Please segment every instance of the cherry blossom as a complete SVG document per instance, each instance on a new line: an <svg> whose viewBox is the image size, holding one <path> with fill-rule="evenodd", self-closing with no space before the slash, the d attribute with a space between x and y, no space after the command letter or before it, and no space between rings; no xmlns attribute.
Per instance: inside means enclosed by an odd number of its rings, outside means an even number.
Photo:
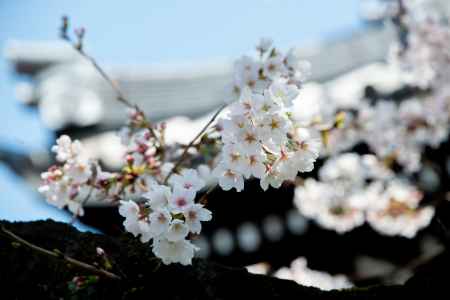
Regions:
<svg viewBox="0 0 450 300"><path fill-rule="evenodd" d="M347 277L343 275L331 275L325 272L313 270L307 267L307 260L303 257L299 257L291 263L290 267L284 267L280 269L275 272L274 276L281 279L292 280L302 285L316 287L322 290L327 290L342 289L351 288L353 285Z"/></svg>
<svg viewBox="0 0 450 300"><path fill-rule="evenodd" d="M205 185L205 184L204 180L200 178L197 171L193 169L183 169L180 174L175 174L170 177L169 182L172 186L180 186L185 189L193 191L191 190L197 191L202 189Z"/></svg>
<svg viewBox="0 0 450 300"><path fill-rule="evenodd" d="M210 211L204 208L203 205L199 204L194 204L184 210L183 214L184 214L186 224L188 227L190 232L194 233L195 234L199 234L201 231L201 222L208 221L212 220L212 215Z"/></svg>
<svg viewBox="0 0 450 300"><path fill-rule="evenodd" d="M159 239L155 239L153 245L153 250L156 256L162 259L163 264L179 263L183 265L189 265L192 263L192 259L194 255L195 250L197 249L190 241L183 239L173 242L170 241L164 238Z"/></svg>
<svg viewBox="0 0 450 300"><path fill-rule="evenodd" d="M278 189L285 180L294 180L298 172L307 172L312 170L321 148L321 140L314 128L302 126L293 119L293 102L299 95L299 83L292 79L292 74L301 71L296 69L300 64L297 56L290 52L288 66L286 58L282 53L273 48L267 58L261 53L261 62L245 56L236 62L234 78L246 78L251 73L253 83L241 85L239 80L235 82L239 95L231 102L228 114L219 121L221 129L220 133L223 146L219 161L213 173L217 178L222 189L227 190L234 188L238 191L244 190L244 180L253 177L260 179L261 186L264 190L271 186Z"/></svg>
<svg viewBox="0 0 450 300"><path fill-rule="evenodd" d="M328 160L320 170L319 175L319 181L310 178L305 181L302 186L297 187L295 194L295 203L302 214L316 220L322 227L344 233L367 222L376 230L383 234L390 235L400 235L411 238L422 228L429 224L434 214L434 210L431 206L419 207L423 195L412 185L406 181L394 180L394 173L379 162L375 156L369 155L362 156L352 153L347 153Z"/></svg>

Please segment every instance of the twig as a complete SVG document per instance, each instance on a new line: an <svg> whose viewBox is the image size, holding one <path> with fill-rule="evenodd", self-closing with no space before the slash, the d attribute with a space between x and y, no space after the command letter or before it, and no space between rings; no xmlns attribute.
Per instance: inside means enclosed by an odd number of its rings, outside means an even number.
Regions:
<svg viewBox="0 0 450 300"><path fill-rule="evenodd" d="M121 90L118 85L116 81L112 80L106 72L101 68L93 57L89 55L81 49L79 49L72 44L72 45L77 52L91 63L92 65L111 87L115 93L116 95L117 100L121 102L125 105L130 108L138 108L133 104L126 98Z"/></svg>
<svg viewBox="0 0 450 300"><path fill-rule="evenodd" d="M81 37L79 37L80 41L78 43L74 43L70 37L67 33L67 23L65 23L66 28L62 31L62 38L68 42L73 48L75 50L84 58L91 63L91 64L103 78L111 87L116 95L116 99L127 107L135 109L143 113L136 104L134 104L126 98L124 94L117 83L117 82L112 79L97 62L94 57L91 56L84 51L81 45ZM148 122L148 128L157 141L161 146L161 142L150 122ZM64 22L68 20L63 18Z"/></svg>
<svg viewBox="0 0 450 300"><path fill-rule="evenodd" d="M387 280L385 279L387 282L391 282L397 278L398 276L407 271L410 270L414 271L416 269L427 264L433 260L435 258L444 252L444 251L440 250L442 251L437 251L431 254L421 256L416 258L409 262L404 266L393 270L383 277L387 278Z"/></svg>
<svg viewBox="0 0 450 300"><path fill-rule="evenodd" d="M97 268L94 266L84 262L75 259L68 256L57 250L52 251L42 248L27 241L8 230L3 226L1 226L1 231L7 235L8 237L29 248L37 252L53 257L62 259L67 262L80 268L95 274L114 280L121 280L122 278L115 274L105 270Z"/></svg>
<svg viewBox="0 0 450 300"><path fill-rule="evenodd" d="M215 184L209 187L209 188L202 196L198 201L198 203L199 203L206 206L207 204L207 198L209 195L210 194L216 189L217 185L218 184Z"/></svg>
<svg viewBox="0 0 450 300"><path fill-rule="evenodd" d="M450 232L446 225L443 223L439 216L436 216L436 220L438 224L439 224L442 231L444 235L445 242L447 242L447 244L450 240L449 235Z"/></svg>
<svg viewBox="0 0 450 300"><path fill-rule="evenodd" d="M72 44L73 48L91 63L92 65L111 87L116 95L116 99L123 104L128 107L143 112L137 105L130 102L124 95L124 94L119 87L116 81L112 80L109 76L99 65L93 57L89 55L81 49L79 49ZM161 144L160 140L150 122L149 122L148 128L159 144Z"/></svg>
<svg viewBox="0 0 450 300"><path fill-rule="evenodd" d="M217 117L227 105L225 104L221 106L202 129L191 141L185 148L183 152L177 162L168 174L164 180L165 185L170 177L184 161L186 158L187 154L189 150L192 146L204 133L208 128L215 120Z"/></svg>

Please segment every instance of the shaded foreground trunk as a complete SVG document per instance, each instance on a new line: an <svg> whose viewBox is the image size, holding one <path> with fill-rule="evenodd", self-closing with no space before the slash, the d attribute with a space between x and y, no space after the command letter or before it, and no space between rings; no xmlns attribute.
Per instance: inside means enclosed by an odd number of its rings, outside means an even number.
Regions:
<svg viewBox="0 0 450 300"><path fill-rule="evenodd" d="M153 257L148 246L127 235L112 238L104 235L80 232L69 225L48 220L44 221L11 223L0 221L1 225L24 239L49 250L57 249L66 255L99 267L107 266L103 258L97 255L96 246L104 249L112 267L110 271L124 278L119 281L94 276L85 271L70 265L61 259L45 256L9 239L5 235L0 235L0 299L190 299L322 299L404 299L411 297L433 299L450 299L450 256L447 249L444 253L426 265L403 285L379 286L327 292L299 285L294 282L248 273L244 268L230 268L197 258L191 266L172 265L168 266L161 265ZM82 276L90 282L78 288L73 283L74 276Z"/></svg>

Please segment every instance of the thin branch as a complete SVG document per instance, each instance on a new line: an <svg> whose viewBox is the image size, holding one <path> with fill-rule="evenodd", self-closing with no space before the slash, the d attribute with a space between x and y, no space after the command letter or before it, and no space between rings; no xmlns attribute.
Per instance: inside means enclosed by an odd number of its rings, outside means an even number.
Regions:
<svg viewBox="0 0 450 300"><path fill-rule="evenodd" d="M216 184L212 185L209 188L202 196L198 201L198 203L202 204L202 205L206 206L208 201L208 196L216 189L218 185Z"/></svg>
<svg viewBox="0 0 450 300"><path fill-rule="evenodd" d="M425 254L410 261L404 266L397 268L396 268L383 277L385 277L385 282L390 282L394 281L397 277L403 273L410 271L410 270L413 271L418 268L427 264L433 260L435 258L444 252L443 250L436 250L432 252L434 253Z"/></svg>
<svg viewBox="0 0 450 300"><path fill-rule="evenodd" d="M444 224L439 216L436 216L436 220L438 224L439 224L442 231L444 235L445 242L449 242L450 240L449 232L450 234L450 232L446 225Z"/></svg>
<svg viewBox="0 0 450 300"><path fill-rule="evenodd" d="M118 101L122 103L129 108L135 109L142 112L137 105L132 103L131 101L127 99L117 83L117 82L112 79L97 62L94 57L91 56L84 51L81 46L74 43L66 33L62 34L62 38L68 42L72 47L77 52L88 61L91 63L91 64L108 84L110 85L115 94ZM161 142L150 122L148 122L148 128L157 141L161 146Z"/></svg>
<svg viewBox="0 0 450 300"><path fill-rule="evenodd" d="M227 105L225 104L221 106L202 129L191 141L185 148L183 152L177 162L168 174L164 180L164 184L166 184L171 175L175 172L176 172L177 168L183 163L187 156L187 154L189 150L193 145L204 133L215 120Z"/></svg>
<svg viewBox="0 0 450 300"><path fill-rule="evenodd" d="M115 93L116 95L117 100L121 102L125 105L130 108L138 108L133 104L126 98L116 82L102 69L93 57L89 55L81 49L79 49L73 45L72 45L76 51L82 55L85 59L87 59L98 72L108 83L111 87Z"/></svg>
<svg viewBox="0 0 450 300"><path fill-rule="evenodd" d="M68 256L57 250L52 251L42 248L27 241L8 230L3 226L1 226L1 231L7 235L8 237L25 246L35 251L45 255L53 257L62 259L67 262L80 268L95 274L114 280L121 280L122 278L115 274L105 270L97 268L94 266L84 262L75 259Z"/></svg>

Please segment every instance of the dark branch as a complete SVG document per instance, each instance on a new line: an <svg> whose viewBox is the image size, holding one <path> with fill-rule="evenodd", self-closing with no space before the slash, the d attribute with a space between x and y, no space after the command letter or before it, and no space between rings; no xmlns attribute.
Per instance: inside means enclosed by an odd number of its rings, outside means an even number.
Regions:
<svg viewBox="0 0 450 300"><path fill-rule="evenodd" d="M115 274L105 270L97 268L94 266L84 262L75 259L68 256L64 254L58 250L50 251L46 249L42 248L27 241L10 231L3 226L0 227L0 228L3 233L11 239L29 248L34 251L53 257L62 259L67 262L82 269L90 272L94 274L98 275L114 280L121 280L121 277Z"/></svg>

